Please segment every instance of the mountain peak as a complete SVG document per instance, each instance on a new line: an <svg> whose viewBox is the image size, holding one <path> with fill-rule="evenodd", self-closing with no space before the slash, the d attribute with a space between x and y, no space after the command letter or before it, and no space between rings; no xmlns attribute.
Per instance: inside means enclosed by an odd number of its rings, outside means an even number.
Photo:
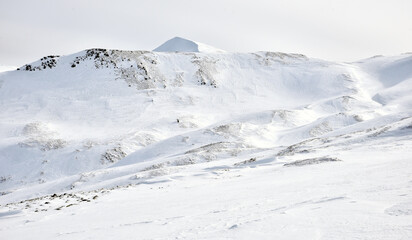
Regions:
<svg viewBox="0 0 412 240"><path fill-rule="evenodd" d="M209 53L218 52L224 52L223 50L201 43L179 37L175 37L167 41L152 51L161 52L205 52Z"/></svg>

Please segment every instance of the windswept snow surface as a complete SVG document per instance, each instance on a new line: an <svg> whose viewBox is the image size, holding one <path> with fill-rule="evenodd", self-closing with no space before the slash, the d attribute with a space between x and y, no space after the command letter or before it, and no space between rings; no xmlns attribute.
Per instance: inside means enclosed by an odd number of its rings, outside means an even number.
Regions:
<svg viewBox="0 0 412 240"><path fill-rule="evenodd" d="M211 52L172 49L162 52L91 49L66 56L49 56L13 71L0 73L0 238L9 239L325 239L412 239L412 94L412 54L388 57L376 57L352 63L337 63L308 58L303 55L267 52L244 53Z"/></svg>

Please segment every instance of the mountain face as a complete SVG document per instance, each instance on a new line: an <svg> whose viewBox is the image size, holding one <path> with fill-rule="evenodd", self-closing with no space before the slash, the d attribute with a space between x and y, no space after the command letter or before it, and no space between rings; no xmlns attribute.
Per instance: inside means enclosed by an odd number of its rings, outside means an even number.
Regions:
<svg viewBox="0 0 412 240"><path fill-rule="evenodd" d="M14 209L21 209L16 202L36 198L40 201L49 194L73 194L112 188L174 180L176 172L186 172L186 177L193 173L195 183L205 174L220 176L219 169L250 169L258 168L291 169L281 174L298 176L293 167L311 165L327 166L332 175L334 166L347 166L348 172L374 163L373 159L358 163L350 160L368 158L360 154L379 151L390 160L393 155L402 160L409 154L412 134L412 55L372 58L353 63L337 63L314 59L302 55L271 52L241 53L230 53L211 49L188 40L174 38L153 51L127 51L100 49L91 49L65 56L48 56L10 72L0 73L0 203ZM267 178L256 177L256 184L273 181L266 172ZM403 162L406 170L412 166ZM366 150L360 147L370 146Z"/></svg>

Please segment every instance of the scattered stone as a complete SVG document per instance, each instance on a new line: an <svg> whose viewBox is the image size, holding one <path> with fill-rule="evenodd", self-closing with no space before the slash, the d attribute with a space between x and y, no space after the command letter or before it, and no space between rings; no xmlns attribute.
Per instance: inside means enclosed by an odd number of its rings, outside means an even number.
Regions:
<svg viewBox="0 0 412 240"><path fill-rule="evenodd" d="M286 163L282 166L290 167L291 166L302 166L309 165L318 164L326 162L332 162L343 161L341 160L336 158L326 157L320 157L316 158L313 158L301 160L295 161L290 163Z"/></svg>
<svg viewBox="0 0 412 240"><path fill-rule="evenodd" d="M238 166L248 164L256 161L256 158L251 158L248 160L242 161L234 164L234 166Z"/></svg>

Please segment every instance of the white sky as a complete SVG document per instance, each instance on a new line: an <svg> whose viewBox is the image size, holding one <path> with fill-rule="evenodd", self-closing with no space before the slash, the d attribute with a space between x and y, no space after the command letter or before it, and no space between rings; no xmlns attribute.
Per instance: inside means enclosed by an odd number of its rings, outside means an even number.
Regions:
<svg viewBox="0 0 412 240"><path fill-rule="evenodd" d="M412 0L256 0L250 1L232 0L76 0L0 0L0 65L12 65L19 66L36 60L44 56L54 54L69 54L88 48L96 47L135 50L152 50L170 38L178 36L205 43L228 51L249 52L262 50L300 53L313 57L341 61L352 61L380 54L385 55L399 54L412 51Z"/></svg>

